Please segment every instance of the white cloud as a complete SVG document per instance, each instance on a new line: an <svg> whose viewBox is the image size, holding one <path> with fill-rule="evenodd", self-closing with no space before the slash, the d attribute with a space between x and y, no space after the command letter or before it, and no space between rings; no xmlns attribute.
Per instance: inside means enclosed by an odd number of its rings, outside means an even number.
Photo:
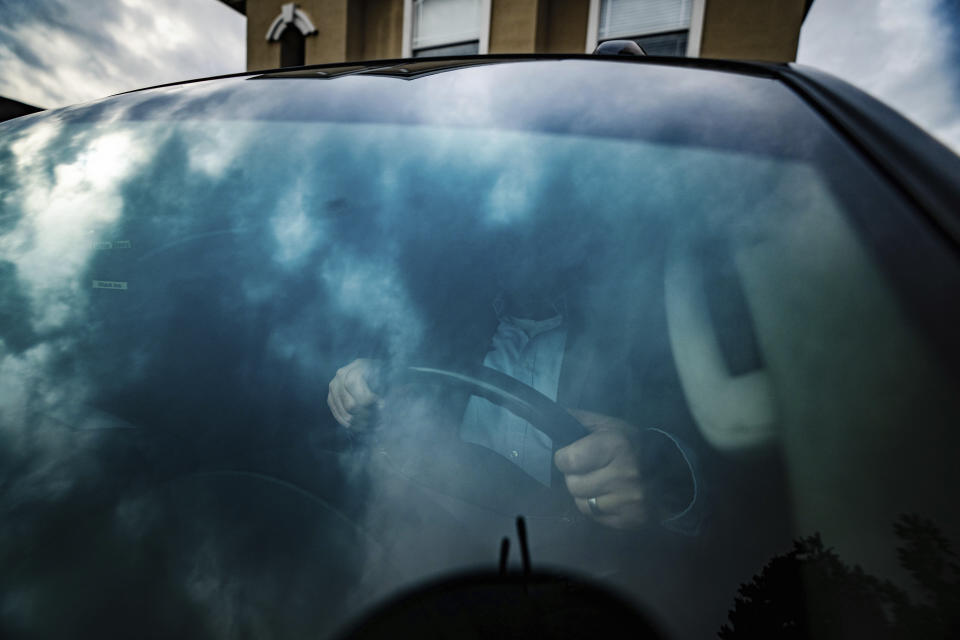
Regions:
<svg viewBox="0 0 960 640"><path fill-rule="evenodd" d="M250 132L245 128L241 130L235 127L214 127L204 124L183 123L180 128L189 138L188 160L191 171L198 171L213 179L222 179L228 169L237 161L242 149L249 143Z"/></svg>
<svg viewBox="0 0 960 640"><path fill-rule="evenodd" d="M119 190L124 177L135 171L146 159L147 145L138 144L132 133L94 131L74 160L56 164L49 173L41 161L34 161L52 141L57 127L46 126L35 128L11 146L18 171L15 177L17 186L7 197L20 203L23 214L17 226L0 240L0 252L18 265L20 279L37 312L32 321L35 331L51 331L62 327L84 311L86 294L75 276L89 259L101 234L119 218L123 203Z"/></svg>
<svg viewBox="0 0 960 640"><path fill-rule="evenodd" d="M956 63L951 60L952 37L956 28L937 15L938 0L816 0L802 30L798 54L798 62L825 70L855 85L882 100L922 127L956 151L960 152L960 98L957 91Z"/></svg>
<svg viewBox="0 0 960 640"><path fill-rule="evenodd" d="M364 326L386 334L390 356L401 362L419 349L425 332L425 325L404 284L398 277L399 272L389 255L363 256L347 251L340 251L332 254L323 266L321 275L333 300L343 314L359 320Z"/></svg>
<svg viewBox="0 0 960 640"><path fill-rule="evenodd" d="M323 221L318 221L311 217L305 205L305 192L303 184L298 184L288 190L284 197L279 201L275 216L270 220L276 244L276 258L283 265L292 268L301 266L302 262L316 246L321 237Z"/></svg>
<svg viewBox="0 0 960 640"><path fill-rule="evenodd" d="M170 82L243 71L245 67L245 18L216 0L166 0L162 3L145 0L100 0L95 5L59 0L35 0L28 5L12 6L0 1L0 66L5 70L0 79L0 95L47 108L58 107L103 97L114 93Z"/></svg>

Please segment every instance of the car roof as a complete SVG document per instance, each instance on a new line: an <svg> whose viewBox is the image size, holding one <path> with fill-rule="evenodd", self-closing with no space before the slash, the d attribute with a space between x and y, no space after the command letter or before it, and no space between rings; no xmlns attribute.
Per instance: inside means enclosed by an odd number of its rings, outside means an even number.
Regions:
<svg viewBox="0 0 960 640"><path fill-rule="evenodd" d="M659 56L627 56L584 54L485 54L474 55L441 56L425 58L400 58L360 61L349 61L248 71L186 80L149 86L115 94L120 95L165 87L176 86L229 78L256 77L322 77L326 75L330 78L356 74L381 74L390 71L413 79L427 74L440 73L475 65L546 60L601 60L634 64L649 64L702 69L768 77L776 77L777 69L786 69L789 65L769 62Z"/></svg>

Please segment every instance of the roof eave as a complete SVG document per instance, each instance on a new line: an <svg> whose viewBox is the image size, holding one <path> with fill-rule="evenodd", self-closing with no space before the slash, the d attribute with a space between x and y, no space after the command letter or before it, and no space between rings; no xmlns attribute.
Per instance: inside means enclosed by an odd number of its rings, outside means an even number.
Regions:
<svg viewBox="0 0 960 640"><path fill-rule="evenodd" d="M224 4L235 10L241 14L246 15L245 11L246 9L246 0L219 0Z"/></svg>

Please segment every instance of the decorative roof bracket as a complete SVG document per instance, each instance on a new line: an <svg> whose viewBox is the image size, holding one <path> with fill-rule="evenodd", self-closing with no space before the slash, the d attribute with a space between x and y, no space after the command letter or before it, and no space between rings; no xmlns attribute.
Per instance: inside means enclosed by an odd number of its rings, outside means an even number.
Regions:
<svg viewBox="0 0 960 640"><path fill-rule="evenodd" d="M308 36L317 32L316 28L305 12L297 8L293 2L282 5L280 15L277 16L271 24L267 32L266 37L267 41L277 41L288 26L292 25L298 29L304 36Z"/></svg>

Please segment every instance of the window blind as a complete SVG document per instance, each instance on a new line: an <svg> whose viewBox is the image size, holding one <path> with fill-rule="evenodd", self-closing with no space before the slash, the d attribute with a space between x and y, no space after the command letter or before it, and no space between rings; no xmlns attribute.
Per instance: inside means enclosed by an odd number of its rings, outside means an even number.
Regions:
<svg viewBox="0 0 960 640"><path fill-rule="evenodd" d="M476 39L480 37L480 0L413 0L413 23L412 48L416 49Z"/></svg>
<svg viewBox="0 0 960 640"><path fill-rule="evenodd" d="M598 40L627 36L637 36L646 34L689 29L691 20L692 0L601 0Z"/></svg>

